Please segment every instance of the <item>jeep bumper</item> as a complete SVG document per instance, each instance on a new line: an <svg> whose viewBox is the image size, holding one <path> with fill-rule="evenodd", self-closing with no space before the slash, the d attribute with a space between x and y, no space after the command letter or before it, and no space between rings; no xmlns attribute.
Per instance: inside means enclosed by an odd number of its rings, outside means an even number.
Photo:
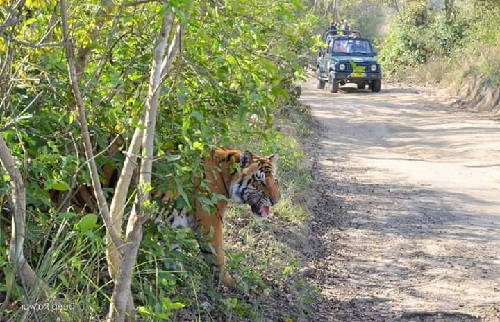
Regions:
<svg viewBox="0 0 500 322"><path fill-rule="evenodd" d="M350 82L354 83L361 82L368 82L374 80L381 80L382 76L381 73L377 72L367 72L361 73L357 75L355 73L345 72L333 72L333 79L340 82Z"/></svg>

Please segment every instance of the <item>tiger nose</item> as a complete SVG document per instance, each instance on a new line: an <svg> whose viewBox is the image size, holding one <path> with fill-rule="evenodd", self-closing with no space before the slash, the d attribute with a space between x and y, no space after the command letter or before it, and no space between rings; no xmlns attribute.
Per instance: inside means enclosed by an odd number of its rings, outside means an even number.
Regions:
<svg viewBox="0 0 500 322"><path fill-rule="evenodd" d="M271 206L273 206L277 204L280 200L280 194L278 194L278 195L271 198L270 199Z"/></svg>

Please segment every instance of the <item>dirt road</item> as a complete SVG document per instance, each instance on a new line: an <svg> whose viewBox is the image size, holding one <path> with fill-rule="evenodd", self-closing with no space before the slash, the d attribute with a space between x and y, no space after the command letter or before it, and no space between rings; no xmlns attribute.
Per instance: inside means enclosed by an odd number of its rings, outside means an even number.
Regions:
<svg viewBox="0 0 500 322"><path fill-rule="evenodd" d="M311 224L314 253L308 265L308 275L321 291L322 301L316 307L311 321L500 321L500 123L472 114L450 108L450 100L435 90L388 86L377 94L352 88L335 94L316 89L312 80L302 87L301 103L310 106L321 127L312 150L317 199Z"/></svg>

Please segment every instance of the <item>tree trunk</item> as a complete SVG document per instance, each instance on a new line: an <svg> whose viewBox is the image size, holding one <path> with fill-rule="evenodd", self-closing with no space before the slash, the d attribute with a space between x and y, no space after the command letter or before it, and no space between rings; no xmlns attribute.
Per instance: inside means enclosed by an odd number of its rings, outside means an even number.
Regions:
<svg viewBox="0 0 500 322"><path fill-rule="evenodd" d="M338 17L337 4L337 0L334 0L333 5L333 9L332 18L334 21L338 21Z"/></svg>
<svg viewBox="0 0 500 322"><path fill-rule="evenodd" d="M393 0L393 6L398 13L400 12L399 3L398 5L398 0Z"/></svg>
<svg viewBox="0 0 500 322"><path fill-rule="evenodd" d="M7 173L11 190L11 197L13 209L12 212L12 235L10 241L8 255L9 263L11 263L15 269L17 275L21 280L22 286L33 295L33 299L50 298L50 290L37 276L27 261L24 255L24 243L26 231L25 221L26 215L26 193L25 184L19 170L15 164L14 160L0 132L0 162Z"/></svg>
<svg viewBox="0 0 500 322"><path fill-rule="evenodd" d="M144 201L149 200L149 193L147 189L151 182L154 137L156 130L157 109L161 84L163 79L167 76L173 61L180 48L179 44L182 27L178 24L167 53L167 44L174 24L173 19L173 12L168 12L163 18L159 37L155 48L151 70L149 87L144 116L144 122L145 131L140 130L135 131L132 145L139 144L136 140L142 139L142 155L140 169L140 175L134 207L127 224L125 245L123 249L123 256L118 270L116 270L115 284L110 305L108 321L118 321L133 320L135 312L131 298L131 285L134 267L136 263L137 254L143 233L142 227L149 214L143 210ZM120 222L123 218L121 212L125 200L117 200L114 208L116 219ZM123 185L127 184L124 179Z"/></svg>
<svg viewBox="0 0 500 322"><path fill-rule="evenodd" d="M446 22L449 23L452 21L454 5L454 0L446 0L444 1L445 7Z"/></svg>
<svg viewBox="0 0 500 322"><path fill-rule="evenodd" d="M76 66L74 58L74 50L72 41L69 37L69 32L67 24L67 16L65 0L60 1L61 18L66 55L68 70L69 80L75 100L78 117L82 134L82 138L84 146L86 158L90 172L93 190L98 204L99 210L111 239L116 246L119 247L124 243L116 232L111 229L112 223L109 212L108 204L105 198L100 180L98 171L94 156L87 123L82 94L79 89Z"/></svg>

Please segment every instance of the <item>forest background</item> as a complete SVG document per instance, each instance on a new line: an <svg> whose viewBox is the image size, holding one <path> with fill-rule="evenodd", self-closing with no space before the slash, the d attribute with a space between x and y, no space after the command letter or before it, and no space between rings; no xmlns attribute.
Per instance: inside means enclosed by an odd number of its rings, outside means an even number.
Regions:
<svg viewBox="0 0 500 322"><path fill-rule="evenodd" d="M375 41L385 80L446 86L477 109L498 112L500 97L500 4L495 0L391 1L383 0L203 1L187 0L165 1L71 1L0 0L0 307L0 321L53 321L130 320L136 313L143 320L293 321L313 311L317 291L301 277L301 233L308 216L307 190L312 180L306 167L301 142L311 133L307 109L297 104L301 82L309 77L309 67L314 61L320 35L332 19L347 19L352 27ZM201 157L213 146L250 150L263 155L279 153L279 171L283 200L266 223L251 221L245 207L232 207L226 223L229 268L239 284L236 290L219 289L211 271L200 255L193 232L162 230L149 218L162 207L155 196L175 190L188 202L192 192L188 183L199 170ZM99 192L96 211L81 215L66 197L83 184L91 185ZM103 167L125 169L125 155L133 157L142 175L124 179L134 182L114 191ZM112 255L118 244L128 250L122 261ZM168 253L168 244L179 243L185 252ZM136 195L141 196L139 209L129 209ZM214 198L203 198L205 207L213 207ZM186 270L172 270L172 266L182 261ZM120 197L110 203L110 192Z"/></svg>

